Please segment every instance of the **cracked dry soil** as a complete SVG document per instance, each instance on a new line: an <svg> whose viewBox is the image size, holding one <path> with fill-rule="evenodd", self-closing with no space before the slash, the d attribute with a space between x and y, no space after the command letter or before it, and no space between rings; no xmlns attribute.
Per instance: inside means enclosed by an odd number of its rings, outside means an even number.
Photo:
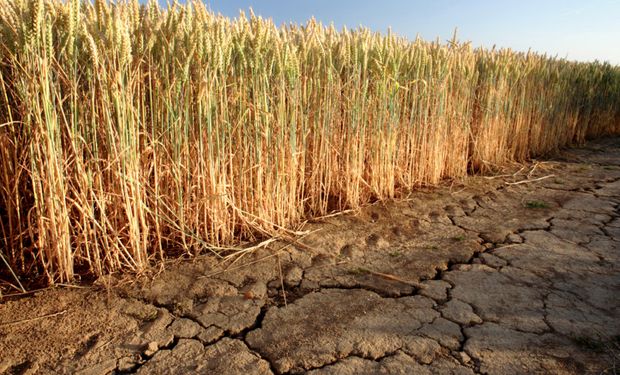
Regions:
<svg viewBox="0 0 620 375"><path fill-rule="evenodd" d="M560 374L615 373L620 359L620 138L592 142L585 148L564 151L558 159L514 169L504 177L469 177L460 184L415 192L405 200L376 203L353 214L332 217L305 225L310 234L291 242L277 242L223 265L209 256L170 265L153 279L105 288L96 285L80 289L50 289L25 298L7 298L0 306L0 372L12 373L145 374L299 374L514 374L549 373ZM541 180L513 184L552 175Z"/></svg>

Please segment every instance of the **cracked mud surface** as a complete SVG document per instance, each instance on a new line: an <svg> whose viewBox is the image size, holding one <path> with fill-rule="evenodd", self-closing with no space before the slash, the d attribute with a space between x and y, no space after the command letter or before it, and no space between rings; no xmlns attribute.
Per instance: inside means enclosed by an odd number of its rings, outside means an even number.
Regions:
<svg viewBox="0 0 620 375"><path fill-rule="evenodd" d="M584 148L564 151L558 159L516 168L502 177L469 177L460 184L415 192L405 200L377 203L354 213L316 220L305 227L309 234L292 241L278 241L222 264L210 256L172 264L152 279L129 283L110 277L111 287L49 289L23 298L7 297L0 305L0 373L159 374L205 373L210 374L513 374L549 373L560 374L614 373L620 362L620 138L592 142ZM538 181L514 184L553 175Z"/></svg>

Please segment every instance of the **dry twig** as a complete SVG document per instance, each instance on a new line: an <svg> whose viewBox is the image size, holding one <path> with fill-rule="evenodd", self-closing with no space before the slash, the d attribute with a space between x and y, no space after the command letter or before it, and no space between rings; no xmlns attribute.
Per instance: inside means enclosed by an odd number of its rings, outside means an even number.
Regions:
<svg viewBox="0 0 620 375"><path fill-rule="evenodd" d="M552 174L550 175L549 175L534 179L528 179L516 182L511 182L513 183L507 182L506 181L506 185L517 185L534 182L540 181L554 176L556 175Z"/></svg>
<svg viewBox="0 0 620 375"><path fill-rule="evenodd" d="M44 319L62 315L70 311L66 309L55 313L48 314L41 316L33 318L23 319L15 321L0 324L0 328L5 327L36 321Z"/></svg>

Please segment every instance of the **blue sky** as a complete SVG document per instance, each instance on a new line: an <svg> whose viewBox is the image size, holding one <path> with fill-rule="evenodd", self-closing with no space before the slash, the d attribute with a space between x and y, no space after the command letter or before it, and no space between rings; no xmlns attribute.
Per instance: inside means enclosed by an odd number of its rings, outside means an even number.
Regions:
<svg viewBox="0 0 620 375"><path fill-rule="evenodd" d="M526 51L530 47L536 51L580 61L601 60L620 65L620 0L447 0L248 0L204 0L215 13L236 17L241 9L253 8L255 13L274 20L278 25L288 22L303 23L313 16L325 24L333 23L338 27L355 27L363 25L377 31L386 31L390 25L395 33L414 39L417 33L425 39L449 39L457 26L459 39L472 41L475 46L483 45L489 47L494 45Z"/></svg>

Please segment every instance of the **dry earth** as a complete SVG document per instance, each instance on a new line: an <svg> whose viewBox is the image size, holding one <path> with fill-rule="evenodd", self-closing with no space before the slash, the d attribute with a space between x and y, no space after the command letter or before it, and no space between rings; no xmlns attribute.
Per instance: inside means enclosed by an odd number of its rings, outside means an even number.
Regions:
<svg viewBox="0 0 620 375"><path fill-rule="evenodd" d="M310 233L292 242L274 242L268 248L254 251L223 265L211 256L173 264L154 278L129 284L113 277L88 288L55 288L21 298L7 297L0 305L0 373L147 374L205 373L210 374L510 374L552 373L557 374L616 373L618 367L620 342L620 138L590 143L587 147L563 152L560 158L519 168L502 177L470 177L461 184L415 192L406 200L373 204L358 212L324 219L305 226Z"/></svg>

